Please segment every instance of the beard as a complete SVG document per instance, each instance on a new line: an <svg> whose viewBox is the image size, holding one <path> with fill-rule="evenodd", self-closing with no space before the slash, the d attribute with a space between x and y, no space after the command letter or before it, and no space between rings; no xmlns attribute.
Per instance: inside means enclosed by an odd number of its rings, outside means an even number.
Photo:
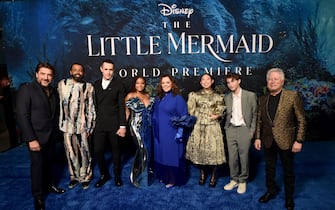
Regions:
<svg viewBox="0 0 335 210"><path fill-rule="evenodd" d="M37 80L39 84L43 87L48 87L50 83L50 80L46 79L42 80Z"/></svg>
<svg viewBox="0 0 335 210"><path fill-rule="evenodd" d="M71 75L73 79L77 82L83 82L83 76L79 74L74 74L72 75Z"/></svg>

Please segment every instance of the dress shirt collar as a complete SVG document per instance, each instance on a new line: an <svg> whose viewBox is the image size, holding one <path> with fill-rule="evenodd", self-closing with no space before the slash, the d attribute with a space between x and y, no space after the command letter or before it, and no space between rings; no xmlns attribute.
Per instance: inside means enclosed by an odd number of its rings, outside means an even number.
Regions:
<svg viewBox="0 0 335 210"><path fill-rule="evenodd" d="M236 97L241 98L242 92L242 88L240 88L239 93L238 91L237 95L233 93L233 95L232 93L233 97Z"/></svg>
<svg viewBox="0 0 335 210"><path fill-rule="evenodd" d="M107 88L110 83L112 79L112 78L109 80L105 80L103 77L102 79L102 88L105 89Z"/></svg>

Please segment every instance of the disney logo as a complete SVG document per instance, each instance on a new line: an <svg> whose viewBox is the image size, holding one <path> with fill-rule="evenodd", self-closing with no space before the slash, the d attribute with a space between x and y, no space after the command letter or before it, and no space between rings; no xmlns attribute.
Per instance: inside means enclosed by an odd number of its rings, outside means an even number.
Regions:
<svg viewBox="0 0 335 210"><path fill-rule="evenodd" d="M161 8L160 12L163 16L178 15L187 15L187 18L191 18L189 17L194 13L194 9L192 8L177 8L177 5L175 4L173 4L170 6L166 4L162 3L161 3L157 5L162 7L162 10Z"/></svg>

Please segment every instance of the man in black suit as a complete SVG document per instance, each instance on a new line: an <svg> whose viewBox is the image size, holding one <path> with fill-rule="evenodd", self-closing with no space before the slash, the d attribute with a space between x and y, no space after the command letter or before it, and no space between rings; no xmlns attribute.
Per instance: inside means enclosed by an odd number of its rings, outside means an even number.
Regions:
<svg viewBox="0 0 335 210"><path fill-rule="evenodd" d="M27 143L31 161L31 179L32 193L35 200L35 209L45 209L44 200L44 194L45 190L60 194L65 192L65 190L55 187L52 178L52 174L51 161L53 157L54 147L57 125L58 115L57 111L58 107L58 96L56 90L51 87L50 84L54 76L55 70L49 63L39 63L36 68L36 81L22 85L19 90L17 96L17 117L22 133L22 140Z"/></svg>
<svg viewBox="0 0 335 210"><path fill-rule="evenodd" d="M94 83L95 95L95 104L97 117L96 118L96 125L94 135L93 144L95 156L100 173L100 177L95 186L98 188L104 185L111 177L107 166L106 165L104 157L104 151L107 140L112 147L113 163L113 167L115 179L115 186L122 186L121 173L121 164L120 137L124 137L126 133L125 106L124 104L125 92L123 84L114 77L113 78L114 70L114 63L110 60L104 60L100 66L100 70L102 74L102 78Z"/></svg>

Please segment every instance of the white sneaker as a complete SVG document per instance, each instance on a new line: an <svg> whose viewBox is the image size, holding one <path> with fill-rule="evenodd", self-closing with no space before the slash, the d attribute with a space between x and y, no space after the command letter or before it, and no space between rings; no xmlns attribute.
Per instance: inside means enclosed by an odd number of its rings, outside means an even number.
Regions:
<svg viewBox="0 0 335 210"><path fill-rule="evenodd" d="M232 179L229 183L224 186L225 191L226 190L230 190L234 189L234 188L239 186L237 182L233 180Z"/></svg>
<svg viewBox="0 0 335 210"><path fill-rule="evenodd" d="M246 182L242 182L244 183L240 183L238 184L237 193L242 194L244 194L246 192L246 188L247 186Z"/></svg>

